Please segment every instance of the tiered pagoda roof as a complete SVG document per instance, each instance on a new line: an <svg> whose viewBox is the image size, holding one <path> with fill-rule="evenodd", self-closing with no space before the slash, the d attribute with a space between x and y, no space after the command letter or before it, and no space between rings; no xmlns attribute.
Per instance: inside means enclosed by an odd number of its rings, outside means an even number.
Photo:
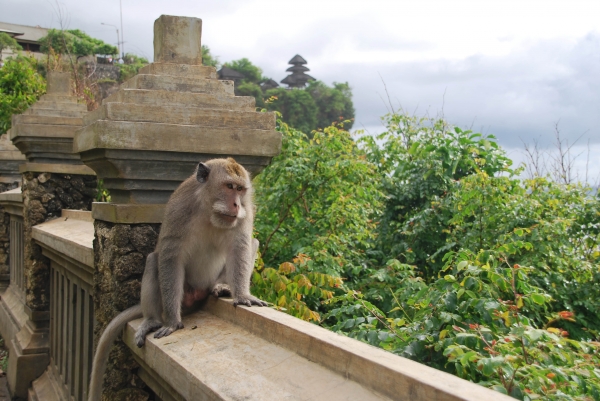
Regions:
<svg viewBox="0 0 600 401"><path fill-rule="evenodd" d="M307 82L315 80L314 78L304 72L311 71L303 65L308 63L304 58L299 55L296 55L287 63L293 65L285 71L293 72L281 81L281 83L287 84L289 88L304 88Z"/></svg>

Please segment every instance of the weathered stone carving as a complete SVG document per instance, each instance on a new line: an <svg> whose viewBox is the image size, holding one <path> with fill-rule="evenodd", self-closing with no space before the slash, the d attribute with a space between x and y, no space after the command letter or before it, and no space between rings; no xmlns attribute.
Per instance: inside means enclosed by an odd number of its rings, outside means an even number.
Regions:
<svg viewBox="0 0 600 401"><path fill-rule="evenodd" d="M56 72L50 71L48 75L47 93L23 113L19 115L13 115L10 138L14 144L26 157L28 163L51 163L82 164L78 154L73 152L73 137L76 129L81 127L83 120L83 116L87 111L86 105L77 103L77 97L70 94L70 73Z"/></svg>
<svg viewBox="0 0 600 401"><path fill-rule="evenodd" d="M122 85L119 91L105 99L101 107L84 118L84 128L77 132L74 144L75 151L79 152L84 163L94 170L110 192L115 204L165 204L176 187L191 174L198 162L216 157L232 156L254 174L263 169L281 149L281 134L275 131L275 114L255 112L254 99L250 97L234 97L232 81L218 81L214 67L201 66L200 19L162 16L155 22L155 62L141 69L140 73Z"/></svg>

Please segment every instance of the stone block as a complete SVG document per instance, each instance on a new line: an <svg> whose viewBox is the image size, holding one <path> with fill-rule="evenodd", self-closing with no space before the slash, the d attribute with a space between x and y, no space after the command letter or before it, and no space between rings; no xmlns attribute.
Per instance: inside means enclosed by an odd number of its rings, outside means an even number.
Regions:
<svg viewBox="0 0 600 401"><path fill-rule="evenodd" d="M155 90L162 90L182 92L225 94L234 95L234 90L233 81L228 81L212 80L201 78L189 78L178 76L152 75L136 75L120 86L123 88Z"/></svg>
<svg viewBox="0 0 600 401"><path fill-rule="evenodd" d="M78 101L75 96L64 94L48 93L46 94L41 96L39 100L40 101L50 102L69 103L78 103Z"/></svg>
<svg viewBox="0 0 600 401"><path fill-rule="evenodd" d="M201 33L202 35L202 20L196 18L162 15L155 21L154 28L154 60L158 62L179 64L198 65L202 65Z"/></svg>
<svg viewBox="0 0 600 401"><path fill-rule="evenodd" d="M32 115L23 114L19 115L14 115L12 119L13 125L24 124L40 124L56 126L57 125L67 125L81 126L83 122L82 116L72 117L61 116L51 115L46 116L40 115Z"/></svg>
<svg viewBox="0 0 600 401"><path fill-rule="evenodd" d="M75 110L84 113L87 111L87 107L83 104L76 103L72 103L49 101L44 101L40 100L29 108L36 107L34 108L57 110Z"/></svg>
<svg viewBox="0 0 600 401"><path fill-rule="evenodd" d="M108 103L101 106L95 111L88 113L84 119L85 125L91 124L97 120L125 121L134 122L151 122L169 124L177 124L212 127L237 128L271 130L275 123L275 113L271 112L265 113L211 109L205 109L190 107L184 107L168 105L146 105L115 103Z"/></svg>
<svg viewBox="0 0 600 401"><path fill-rule="evenodd" d="M128 103L162 105L181 106L202 108L217 109L221 108L229 110L251 111L255 111L255 99L251 97L234 96L214 94L185 92L176 92L161 90L151 90L121 89L121 90L103 100L103 105L112 102Z"/></svg>
<svg viewBox="0 0 600 401"><path fill-rule="evenodd" d="M216 69L214 67L199 65L177 64L154 62L141 68L138 73L145 75L166 75L198 78L211 79L217 79Z"/></svg>
<svg viewBox="0 0 600 401"><path fill-rule="evenodd" d="M65 72L49 71L47 79L47 93L50 94L57 94L55 95L63 94L68 96L71 92L71 81L69 72Z"/></svg>

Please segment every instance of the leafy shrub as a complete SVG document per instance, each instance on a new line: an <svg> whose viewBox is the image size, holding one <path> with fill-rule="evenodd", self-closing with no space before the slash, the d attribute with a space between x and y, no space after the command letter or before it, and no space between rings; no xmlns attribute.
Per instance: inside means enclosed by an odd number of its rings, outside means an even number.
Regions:
<svg viewBox="0 0 600 401"><path fill-rule="evenodd" d="M283 135L283 153L256 179L258 212L256 225L265 261L253 275L255 291L294 315L318 323L330 329L523 400L544 399L600 400L600 303L600 197L584 186L558 184L543 178L523 181L516 179L504 151L490 138L452 127L442 120L420 119L402 115L391 115L384 117L389 129L378 137L355 140L337 124L315 133L312 139L285 124L278 125Z"/></svg>
<svg viewBox="0 0 600 401"><path fill-rule="evenodd" d="M37 61L32 57L28 57L18 56L19 57L7 59L4 65L0 70L0 135L3 135L11 126L12 114L20 114L36 101L45 93L46 85L44 78L36 72Z"/></svg>

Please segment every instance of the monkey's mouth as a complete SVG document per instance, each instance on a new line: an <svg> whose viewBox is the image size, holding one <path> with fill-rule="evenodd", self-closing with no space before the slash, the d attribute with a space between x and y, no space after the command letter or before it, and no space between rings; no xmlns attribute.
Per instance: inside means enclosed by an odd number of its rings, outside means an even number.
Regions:
<svg viewBox="0 0 600 401"><path fill-rule="evenodd" d="M237 215L231 215L223 213L220 213L220 216L225 219L231 221L235 220L237 217Z"/></svg>

